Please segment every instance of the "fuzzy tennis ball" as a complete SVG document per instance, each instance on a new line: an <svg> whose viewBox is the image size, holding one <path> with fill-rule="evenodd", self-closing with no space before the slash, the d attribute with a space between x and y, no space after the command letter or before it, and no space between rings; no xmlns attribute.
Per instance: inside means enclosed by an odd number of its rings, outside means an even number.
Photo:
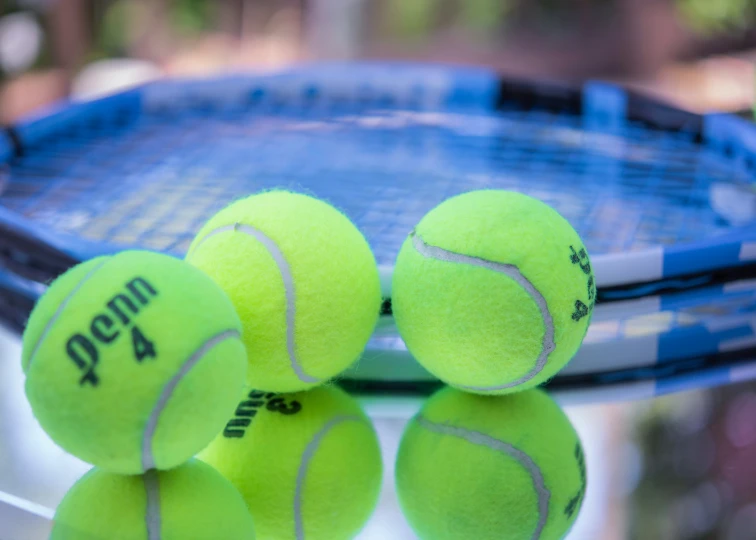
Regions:
<svg viewBox="0 0 756 540"><path fill-rule="evenodd" d="M200 231L188 251L187 260L210 275L228 294L235 306L244 326L243 334L249 357L249 386L267 391L290 392L313 387L337 375L359 357L373 330L380 312L381 294L377 267L368 243L347 217L326 203L304 195L282 191L270 191L237 201L214 216Z"/></svg>
<svg viewBox="0 0 756 540"><path fill-rule="evenodd" d="M246 354L240 338L241 324L228 298L209 277L185 262L165 255L141 251L130 251L107 257L98 257L75 267L56 280L34 308L23 338L23 369L26 374L26 394L39 423L58 445L81 459L109 471L124 474L136 474L152 468L169 469L186 461L207 445L222 428L244 388Z"/></svg>
<svg viewBox="0 0 756 540"><path fill-rule="evenodd" d="M323 386L307 392L280 394L251 391L240 403L234 415L220 436L198 456L212 465L235 485L244 498L254 519L258 538L269 540L336 540L353 538L365 524L377 503L382 477L381 453L373 427L355 400L337 387Z"/></svg>
<svg viewBox="0 0 756 540"><path fill-rule="evenodd" d="M501 394L536 386L554 376L576 353L587 331L596 296L596 287L588 255L579 236L566 220L546 204L522 194L497 190L483 190L471 192L448 199L425 215L403 244L395 265L392 287L392 307L398 329L409 350L424 367L446 383L471 392Z"/></svg>
<svg viewBox="0 0 756 540"><path fill-rule="evenodd" d="M579 512L586 490L586 474L583 452L577 435L564 413L545 393L538 389L502 396L481 396L446 387L431 397L406 428L400 445L395 470L397 491L401 507L410 524L421 539L444 540L471 539L560 540L570 529Z"/></svg>
<svg viewBox="0 0 756 540"><path fill-rule="evenodd" d="M193 460L170 471L149 471L143 475L124 476L111 473L95 468L81 478L68 492L57 508L50 540L255 540L253 521L240 494L227 480L205 463Z"/></svg>

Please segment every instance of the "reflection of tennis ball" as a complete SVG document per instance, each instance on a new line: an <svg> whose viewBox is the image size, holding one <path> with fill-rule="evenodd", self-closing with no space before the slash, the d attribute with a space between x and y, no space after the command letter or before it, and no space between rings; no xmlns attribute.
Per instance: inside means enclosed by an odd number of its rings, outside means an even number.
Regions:
<svg viewBox="0 0 756 540"><path fill-rule="evenodd" d="M480 396L446 388L431 397L405 431L399 450L396 467L397 492L405 515L419 537L432 540L503 538L514 540L547 540L563 538L578 514L587 487L583 453L576 433L561 409L542 391L534 390L503 396Z"/></svg>
<svg viewBox="0 0 756 540"><path fill-rule="evenodd" d="M470 192L447 200L425 216L404 243L397 259L393 276L392 303L398 329L410 351L425 368L447 383L468 391L483 393L505 393L538 385L555 375L576 353L587 330L596 295L595 282L587 253L577 233L556 211L535 199L513 192L490 190Z"/></svg>
<svg viewBox="0 0 756 540"><path fill-rule="evenodd" d="M335 387L321 387L310 391L292 394L277 394L251 391L239 406L223 432L200 456L227 477L241 492L255 521L258 538L276 540L308 538L333 540L353 538L368 519L376 504L381 484L381 453L373 427L356 402L348 395Z"/></svg>
<svg viewBox="0 0 756 540"><path fill-rule="evenodd" d="M136 474L151 468L166 469L179 465L197 453L218 434L242 391L247 362L244 348L239 338L241 325L227 297L207 276L184 262L168 256L149 252L129 251L110 257L99 257L75 267L55 281L35 307L24 335L23 368L26 374L26 394L41 425L56 443L78 457L113 473Z"/></svg>
<svg viewBox="0 0 756 540"><path fill-rule="evenodd" d="M380 309L381 295L377 267L370 249L364 238L345 216L326 203L307 196L281 191L271 191L238 201L215 215L202 229L189 249L187 260L210 275L229 295L242 320L250 365L248 378L251 386L269 391L297 391L312 387L340 373L360 356L376 323Z"/></svg>
<svg viewBox="0 0 756 540"><path fill-rule="evenodd" d="M143 476L124 476L93 469L78 481L65 496L56 512L50 540L101 540L105 539L142 540L162 539L231 540L251 540L255 538L253 522L241 496L228 481L206 464L194 460L177 468L164 472L149 471Z"/></svg>

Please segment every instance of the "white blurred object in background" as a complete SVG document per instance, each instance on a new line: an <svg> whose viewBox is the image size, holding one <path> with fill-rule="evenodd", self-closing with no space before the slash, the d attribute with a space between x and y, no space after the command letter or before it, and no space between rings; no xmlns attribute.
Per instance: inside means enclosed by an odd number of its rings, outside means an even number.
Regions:
<svg viewBox="0 0 756 540"><path fill-rule="evenodd" d="M157 79L162 76L162 72L158 66L147 61L134 59L110 59L91 63L82 69L72 82L71 93L71 100L89 100L98 98L131 88Z"/></svg>
<svg viewBox="0 0 756 540"><path fill-rule="evenodd" d="M317 59L342 60L357 58L361 52L361 45L368 27L365 20L366 6L369 0L314 0L309 7L305 28L306 40L306 51L312 57Z"/></svg>
<svg viewBox="0 0 756 540"><path fill-rule="evenodd" d="M0 65L7 74L15 74L23 72L30 68L39 55L43 38L43 32L36 18L29 12L17 12L0 18Z"/></svg>

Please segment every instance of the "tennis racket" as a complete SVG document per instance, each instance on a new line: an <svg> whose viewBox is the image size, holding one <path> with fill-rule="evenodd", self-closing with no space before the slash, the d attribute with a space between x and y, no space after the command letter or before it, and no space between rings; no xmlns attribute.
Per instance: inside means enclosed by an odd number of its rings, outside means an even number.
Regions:
<svg viewBox="0 0 756 540"><path fill-rule="evenodd" d="M0 157L5 163L0 182L0 311L5 322L19 331L45 284L80 260L129 248L153 249L181 256L204 221L235 198L274 186L302 191L324 198L342 209L368 237L381 269L384 297L384 321L355 372L345 376L365 387L375 383L396 389L406 383L432 383L403 348L390 320L390 268L405 236L428 210L450 196L472 189L499 188L521 191L551 204L575 226L590 250L599 289L597 312L584 347L562 376L598 385L596 375L671 366L675 361L749 350L753 343L752 278L756 276L755 126L729 115L698 116L599 82L573 88L508 80L482 69L394 64L317 64L266 76L159 82L97 101L63 104L8 129L0 140ZM645 315L646 334L627 331Z"/></svg>
<svg viewBox="0 0 756 540"><path fill-rule="evenodd" d="M581 348L574 359L562 370L552 383L552 388L601 386L606 381L616 382L652 378L655 373L677 374L677 366L689 369L691 359L708 358L708 365L716 365L718 357L723 362L732 357L724 354L748 351L756 347L756 280L746 280L677 293L596 305L591 325ZM342 378L342 383L363 393L383 392L388 394L415 393L422 395L439 384L434 377L415 361L400 338L390 315L383 315L363 356ZM14 275L0 272L0 312L5 313L6 322L15 319L11 326L20 332L31 308L45 286Z"/></svg>

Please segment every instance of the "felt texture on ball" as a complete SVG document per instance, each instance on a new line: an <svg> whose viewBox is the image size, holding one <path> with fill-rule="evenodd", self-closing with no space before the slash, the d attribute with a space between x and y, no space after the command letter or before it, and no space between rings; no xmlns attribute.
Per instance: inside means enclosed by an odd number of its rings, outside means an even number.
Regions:
<svg viewBox="0 0 756 540"><path fill-rule="evenodd" d="M245 349L241 340L241 323L229 299L211 279L184 261L165 255L142 251L127 251L113 256L96 258L78 265L57 279L35 306L24 334L22 357L26 395L41 426L60 447L79 458L111 472L134 475L153 468L166 470L185 462L207 445L222 429L244 389L247 364Z"/></svg>
<svg viewBox="0 0 756 540"><path fill-rule="evenodd" d="M266 393L253 390L240 402L235 414L219 437L199 455L230 480L242 494L254 519L258 538L268 540L339 540L353 538L367 522L377 503L382 479L381 453L373 426L354 399L336 387L323 386L306 392L287 394Z"/></svg>
<svg viewBox="0 0 756 540"><path fill-rule="evenodd" d="M278 392L293 392L313 387L341 373L360 356L376 324L380 311L381 297L379 277L374 257L365 239L348 218L329 204L308 196L284 191L269 191L237 201L215 215L200 231L190 247L186 259L212 277L229 295L242 321L249 362L248 382L251 387Z"/></svg>
<svg viewBox="0 0 756 540"><path fill-rule="evenodd" d="M483 190L465 193L447 200L426 214L403 244L394 267L391 296L393 312L398 329L410 352L427 370L446 383L471 392L491 394L502 394L537 386L554 376L576 353L587 331L596 297L596 286L588 254L579 236L567 221L546 204L522 194L499 190Z"/></svg>
<svg viewBox="0 0 756 540"><path fill-rule="evenodd" d="M169 471L149 471L143 475L118 475L95 468L83 476L68 492L57 508L50 540L254 540L255 536L253 520L240 494L227 480L210 466L198 460L194 460Z"/></svg>
<svg viewBox="0 0 756 540"><path fill-rule="evenodd" d="M556 540L565 537L578 515L586 490L586 475L583 451L577 435L569 420L554 401L539 389L499 396L480 396L448 387L433 395L408 425L400 443L395 470L396 487L403 513L421 540L507 539L512 540Z"/></svg>

